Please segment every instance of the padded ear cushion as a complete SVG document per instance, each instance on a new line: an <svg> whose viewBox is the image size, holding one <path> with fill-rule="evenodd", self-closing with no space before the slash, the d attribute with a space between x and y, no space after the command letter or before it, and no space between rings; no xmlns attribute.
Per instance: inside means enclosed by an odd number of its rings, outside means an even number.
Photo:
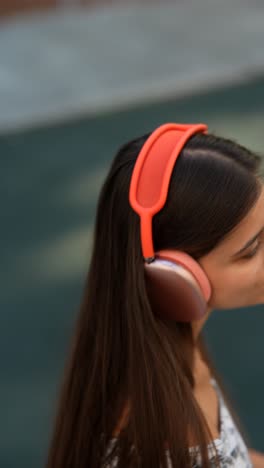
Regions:
<svg viewBox="0 0 264 468"><path fill-rule="evenodd" d="M149 299L153 312L157 315L182 322L190 322L202 318L206 312L207 308L207 302L206 298L209 298L211 289L209 282L201 267L202 275L199 268L193 266L198 262L182 252L163 251L157 253L155 261L149 264L145 264L145 269L146 285ZM192 272L195 268L195 274ZM203 289L201 287L202 283Z"/></svg>
<svg viewBox="0 0 264 468"><path fill-rule="evenodd" d="M206 302L208 302L210 298L211 294L211 286L209 280L204 271L197 261L192 258L191 256L184 252L176 250L163 250L155 253L155 258L160 259L167 260L173 264L180 265L186 268L193 276L197 282L200 288Z"/></svg>

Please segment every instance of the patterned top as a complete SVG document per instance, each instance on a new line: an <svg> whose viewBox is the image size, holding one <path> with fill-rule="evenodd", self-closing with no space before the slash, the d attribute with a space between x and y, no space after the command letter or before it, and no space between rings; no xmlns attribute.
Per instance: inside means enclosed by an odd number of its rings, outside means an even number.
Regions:
<svg viewBox="0 0 264 468"><path fill-rule="evenodd" d="M214 387L218 395L219 407L220 429L219 438L214 439L215 446L218 453L221 464L221 468L252 468L253 464L250 460L247 448L243 439L237 428L233 419L226 405L219 387L215 379L211 378L211 383ZM202 468L201 459L198 446L189 449L192 453L197 452L196 461L193 465L193 468ZM213 445L211 442L208 446L209 457L212 468L216 466ZM170 466L169 462L167 466Z"/></svg>
<svg viewBox="0 0 264 468"><path fill-rule="evenodd" d="M219 438L213 440L217 451L221 468L253 468L253 464L250 460L248 451L244 441L226 405L219 387L215 379L211 378L211 383L217 392L219 405L220 431ZM201 456L199 452L199 446L189 448L191 453L195 454L195 461L192 466L192 468L202 468ZM214 448L212 442L208 446L208 451L211 468L215 468L217 466ZM114 468L118 466L118 459L116 457L111 464L106 467L108 468ZM172 468L171 459L170 461L169 451L167 451L167 464L168 468ZM117 438L112 438L109 448L110 450L116 442Z"/></svg>

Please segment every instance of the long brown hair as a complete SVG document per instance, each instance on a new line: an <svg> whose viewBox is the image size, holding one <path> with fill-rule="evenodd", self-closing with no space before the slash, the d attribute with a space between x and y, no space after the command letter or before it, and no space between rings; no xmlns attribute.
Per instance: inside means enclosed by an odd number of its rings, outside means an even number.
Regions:
<svg viewBox="0 0 264 468"><path fill-rule="evenodd" d="M171 322L155 317L152 312L145 287L144 268L141 251L138 217L129 205L128 196L130 180L137 155L149 134L126 144L118 151L102 188L98 202L93 249L81 307L60 392L56 419L46 468L99 468L115 461L117 467L137 467L154 468L167 467L168 448L172 467L190 467L192 460L188 449L190 430L200 447L204 468L209 468L207 445L211 438L209 429L193 394L194 381L192 369L194 344L190 324ZM188 141L176 163L172 176L166 205L153 221L154 249L181 249L197 259L211 251L241 221L258 199L260 192L259 174L260 158L234 142L208 134L197 134ZM129 403L129 417L114 442L113 435L124 410Z"/></svg>

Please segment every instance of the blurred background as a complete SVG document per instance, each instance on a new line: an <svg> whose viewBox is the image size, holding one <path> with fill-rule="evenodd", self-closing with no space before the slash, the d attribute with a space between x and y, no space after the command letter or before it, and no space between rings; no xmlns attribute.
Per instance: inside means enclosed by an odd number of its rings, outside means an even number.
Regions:
<svg viewBox="0 0 264 468"><path fill-rule="evenodd" d="M61 378L73 325L77 314L89 261L92 231L98 194L104 177L117 148L127 140L144 133L167 121L207 122L211 132L232 138L263 155L264 112L264 3L260 0L233 0L139 1L9 0L0 0L0 84L1 232L1 278L0 315L1 383L0 468L35 468L44 466L56 403L56 392ZM255 448L264 451L263 428L263 394L264 388L263 351L264 305L246 309L215 311L206 326L205 333L215 361Z"/></svg>

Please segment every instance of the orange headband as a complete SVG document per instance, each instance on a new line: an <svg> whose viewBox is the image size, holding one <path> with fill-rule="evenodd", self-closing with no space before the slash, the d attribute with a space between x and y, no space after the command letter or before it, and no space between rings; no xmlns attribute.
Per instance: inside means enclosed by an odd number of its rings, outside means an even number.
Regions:
<svg viewBox="0 0 264 468"><path fill-rule="evenodd" d="M176 161L182 149L189 138L193 135L200 132L205 133L208 128L205 124L179 124L169 123L159 127L152 133L143 146L138 156L133 172L131 180L129 198L130 204L140 217L141 240L143 255L146 260L150 262L154 259L154 253L152 233L152 217L164 207L167 197L171 175Z"/></svg>

